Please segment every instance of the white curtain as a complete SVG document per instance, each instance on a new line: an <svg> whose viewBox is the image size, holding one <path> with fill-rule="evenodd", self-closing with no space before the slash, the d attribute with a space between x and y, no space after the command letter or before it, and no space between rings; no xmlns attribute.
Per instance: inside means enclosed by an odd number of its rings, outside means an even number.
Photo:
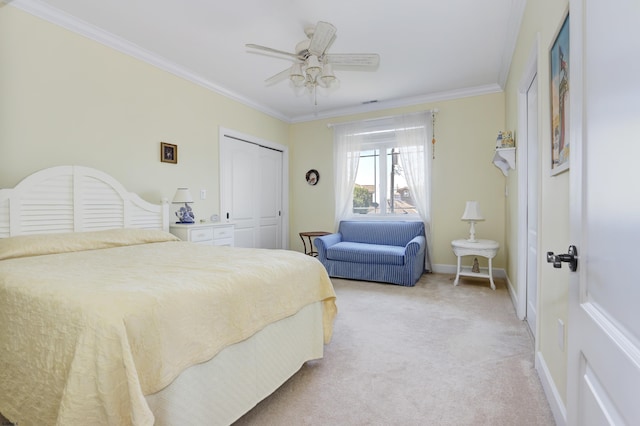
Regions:
<svg viewBox="0 0 640 426"><path fill-rule="evenodd" d="M421 219L424 223L427 246L425 253L425 269L431 271L432 246L431 241L431 137L432 133L431 112L429 111L386 118L333 125L334 133L334 171L335 193L335 226L352 215L354 190L360 154L364 147L376 143L373 136L365 136L366 132L371 135L379 131L395 131L395 144L398 149L406 181Z"/></svg>
<svg viewBox="0 0 640 426"><path fill-rule="evenodd" d="M395 116L394 121L396 132L396 143L399 150L400 159L406 181L421 219L424 223L427 243L427 250L425 250L425 270L431 271L432 246L431 241L431 167L430 142L432 133L430 112L422 112L414 114Z"/></svg>
<svg viewBox="0 0 640 426"><path fill-rule="evenodd" d="M339 124L333 125L334 135L334 173L335 195L335 224L336 230L340 221L347 218L352 212L353 204L352 200L363 138L363 122L352 122L354 123Z"/></svg>

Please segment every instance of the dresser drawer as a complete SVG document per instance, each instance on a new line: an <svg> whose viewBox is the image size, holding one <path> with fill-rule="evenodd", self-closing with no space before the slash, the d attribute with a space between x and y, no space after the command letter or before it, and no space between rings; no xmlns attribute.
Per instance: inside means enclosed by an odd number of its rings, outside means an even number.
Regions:
<svg viewBox="0 0 640 426"><path fill-rule="evenodd" d="M213 231L213 239L228 239L232 237L234 232L232 226L227 226L223 227L216 227Z"/></svg>
<svg viewBox="0 0 640 426"><path fill-rule="evenodd" d="M210 223L202 222L197 224L172 224L170 227L170 232L182 240L203 245L219 245L234 246L234 223Z"/></svg>
<svg viewBox="0 0 640 426"><path fill-rule="evenodd" d="M189 230L189 241L194 242L202 242L209 241L213 240L214 236L214 230L209 227L204 228L200 228L194 229Z"/></svg>

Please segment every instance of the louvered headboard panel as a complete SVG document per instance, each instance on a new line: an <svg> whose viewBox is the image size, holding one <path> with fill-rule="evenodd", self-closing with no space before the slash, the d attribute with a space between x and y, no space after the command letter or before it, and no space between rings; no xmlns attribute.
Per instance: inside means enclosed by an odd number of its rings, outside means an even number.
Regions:
<svg viewBox="0 0 640 426"><path fill-rule="evenodd" d="M36 172L19 183L14 189L0 189L0 238L18 235L88 231L119 228L134 228L161 229L168 231L169 221L168 217L169 207L166 201L158 205L146 202L137 195L126 191L120 183L107 174L95 169L79 166L58 166Z"/></svg>

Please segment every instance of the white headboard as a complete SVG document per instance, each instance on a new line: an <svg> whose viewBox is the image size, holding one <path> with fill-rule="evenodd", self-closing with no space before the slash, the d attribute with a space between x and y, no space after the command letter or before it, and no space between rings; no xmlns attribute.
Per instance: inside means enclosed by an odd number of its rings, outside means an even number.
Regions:
<svg viewBox="0 0 640 426"><path fill-rule="evenodd" d="M126 191L119 182L107 174L95 169L79 166L58 166L39 171L25 178L14 189L0 189L0 238L19 235L68 232L91 231L120 228L169 229L169 206L166 200L157 205L146 202L137 195Z"/></svg>

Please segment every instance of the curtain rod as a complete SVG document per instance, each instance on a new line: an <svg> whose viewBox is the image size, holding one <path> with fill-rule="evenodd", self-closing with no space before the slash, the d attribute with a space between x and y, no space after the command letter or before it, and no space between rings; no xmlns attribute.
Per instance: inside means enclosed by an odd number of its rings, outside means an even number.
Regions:
<svg viewBox="0 0 640 426"><path fill-rule="evenodd" d="M435 114L439 113L439 108L432 108L434 109L427 110L406 114L402 114L392 115L360 120L356 120L347 122L331 123L327 123L327 128L332 128L337 125L344 125L362 122L369 122L379 120L389 119L395 117L399 115L406 115L417 114L426 112L428 113Z"/></svg>

